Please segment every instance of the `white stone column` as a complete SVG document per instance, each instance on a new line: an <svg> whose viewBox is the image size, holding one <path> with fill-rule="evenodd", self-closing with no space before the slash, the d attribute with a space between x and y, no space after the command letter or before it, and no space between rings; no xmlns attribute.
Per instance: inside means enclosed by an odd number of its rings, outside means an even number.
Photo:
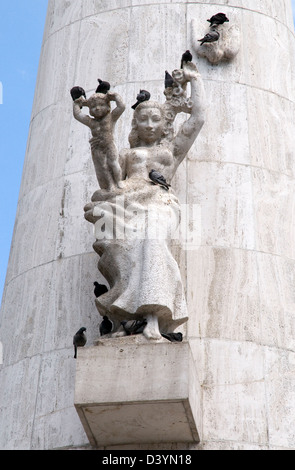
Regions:
<svg viewBox="0 0 295 470"><path fill-rule="evenodd" d="M182 202L201 207L201 242L199 248L185 253L182 272L186 284L190 318L188 332L202 387L200 444L189 445L193 449L295 449L294 395L295 271L294 200L295 44L290 0L207 0L202 2L146 0L49 0L48 11L16 220L0 318L0 340L3 345L4 364L0 367L1 413L0 449L43 449L87 445L88 441L74 407L75 362L73 358L72 335L82 326L87 326L88 345L97 337L99 320L94 302L93 280L101 280L97 268L97 256L92 249L93 237L92 226L83 219L83 208L96 188L96 179L90 154L88 130L73 119L70 87L80 84L89 95L96 87L98 77L108 80L125 101L127 108L116 129L120 149L126 145L132 114L131 106L140 88L149 89L153 98L163 101L164 72L179 67L182 53L191 48L191 21L198 20L201 37L211 15L223 11L241 29L241 50L232 62L213 65L193 54L205 84L208 104L207 120L187 159L178 170L174 183Z"/></svg>

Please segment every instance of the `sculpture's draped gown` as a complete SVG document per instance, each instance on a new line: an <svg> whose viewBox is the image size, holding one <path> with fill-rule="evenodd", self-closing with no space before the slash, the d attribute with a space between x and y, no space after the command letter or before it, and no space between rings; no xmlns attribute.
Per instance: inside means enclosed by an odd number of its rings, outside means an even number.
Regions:
<svg viewBox="0 0 295 470"><path fill-rule="evenodd" d="M110 291L96 299L96 305L101 315L108 315L112 318L119 320L141 317L148 314L154 314L158 316L160 330L172 330L180 324L187 321L187 309L179 267L170 250L171 242L177 245L180 216L180 205L171 188L167 191L161 186L152 184L150 180L134 175L123 182L124 186L122 190L107 191L99 190L93 196L95 207L93 211L95 218L95 238L94 249L100 256L98 268L110 284Z"/></svg>

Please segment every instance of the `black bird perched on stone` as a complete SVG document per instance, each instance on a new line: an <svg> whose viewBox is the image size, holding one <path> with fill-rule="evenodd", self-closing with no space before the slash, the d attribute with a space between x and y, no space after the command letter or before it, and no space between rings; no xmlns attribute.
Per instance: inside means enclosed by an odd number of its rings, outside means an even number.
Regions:
<svg viewBox="0 0 295 470"><path fill-rule="evenodd" d="M140 90L140 91L136 98L137 100L135 104L130 107L135 110L138 105L143 102L149 100L151 95L150 94L148 91L144 90Z"/></svg>
<svg viewBox="0 0 295 470"><path fill-rule="evenodd" d="M102 317L104 318L103 319L102 322L101 322L99 330L100 330L100 335L102 336L107 334L111 332L112 330L113 324L106 315Z"/></svg>
<svg viewBox="0 0 295 470"><path fill-rule="evenodd" d="M214 42L218 40L220 36L219 32L214 28L214 25L210 27L210 32L208 32L203 38L199 40L197 40L201 42L201 46L202 45L205 43L210 43Z"/></svg>
<svg viewBox="0 0 295 470"><path fill-rule="evenodd" d="M123 321L121 323L127 335L133 335L137 334L142 333L144 329L147 324L147 322L144 318L143 320L139 320Z"/></svg>
<svg viewBox="0 0 295 470"><path fill-rule="evenodd" d="M215 15L214 15L209 19L206 21L210 22L210 25L217 24L217 25L222 24L225 22L229 22L229 20L224 13L219 13Z"/></svg>
<svg viewBox="0 0 295 470"><path fill-rule="evenodd" d="M74 86L70 91L71 96L73 100L74 101L82 96L84 96L86 100L86 95L85 91L82 87L78 86Z"/></svg>
<svg viewBox="0 0 295 470"><path fill-rule="evenodd" d="M85 333L86 329L85 327L81 327L76 333L73 338L74 352L74 357L76 360L77 356L77 347L83 347L86 343L87 339Z"/></svg>
<svg viewBox="0 0 295 470"><path fill-rule="evenodd" d="M96 90L96 93L101 93L106 94L110 89L110 83L106 81L104 81L100 79L98 79L99 84Z"/></svg>
<svg viewBox="0 0 295 470"><path fill-rule="evenodd" d="M174 83L174 79L173 78L169 73L168 71L165 71L165 78L164 85L165 83L165 88L172 87L173 83Z"/></svg>
<svg viewBox="0 0 295 470"><path fill-rule="evenodd" d="M192 60L192 55L190 51L188 50L187 49L185 53L183 53L181 60L181 64L180 68L182 69L183 68L183 64L187 62L191 62Z"/></svg>
<svg viewBox="0 0 295 470"><path fill-rule="evenodd" d="M183 336L182 333L178 332L179 333L161 333L162 336L167 339L171 342L181 342L183 340Z"/></svg>
<svg viewBox="0 0 295 470"><path fill-rule="evenodd" d="M154 184L158 184L164 187L167 191L171 185L167 183L167 182L163 175L153 169L149 172L149 176L152 181Z"/></svg>
<svg viewBox="0 0 295 470"><path fill-rule="evenodd" d="M95 281L94 283L93 283L95 287L94 288L94 293L96 297L98 297L102 295L107 292L108 292L108 288L106 286Z"/></svg>

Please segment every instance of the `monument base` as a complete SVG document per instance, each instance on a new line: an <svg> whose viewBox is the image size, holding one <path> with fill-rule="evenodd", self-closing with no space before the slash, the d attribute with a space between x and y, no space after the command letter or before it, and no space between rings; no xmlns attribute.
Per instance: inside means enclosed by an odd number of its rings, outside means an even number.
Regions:
<svg viewBox="0 0 295 470"><path fill-rule="evenodd" d="M147 340L142 334L120 338L98 339L97 345L78 349L75 390L75 406L89 440L93 447L148 443L181 442L200 442L197 424L200 409L200 388L191 350L188 342L172 343L166 340L158 341Z"/></svg>

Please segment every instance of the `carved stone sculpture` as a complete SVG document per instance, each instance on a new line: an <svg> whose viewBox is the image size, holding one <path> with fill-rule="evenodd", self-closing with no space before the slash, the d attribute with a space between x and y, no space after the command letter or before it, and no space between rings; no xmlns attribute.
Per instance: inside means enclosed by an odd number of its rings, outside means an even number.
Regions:
<svg viewBox="0 0 295 470"><path fill-rule="evenodd" d="M177 326L188 320L187 309L179 267L170 250L170 241L180 222L180 207L179 202L170 185L174 174L198 135L203 125L205 112L203 83L195 65L191 62L186 62L182 69L173 71L173 85L165 89L166 102L162 104L151 100L139 103L134 111L131 131L129 137L130 148L121 150L119 157L123 180L116 186L102 187L93 194L92 201L85 206L85 218L95 225L95 236L94 249L100 256L98 268L110 285L109 291L95 299L97 309L102 316L107 315L114 323L113 331L117 331L117 336L124 334L121 322L133 320L144 320L146 324L142 332L147 338L157 340L162 338L161 333L173 332ZM190 117L185 121L174 136L173 122L178 111L189 113ZM148 176L152 169L162 174L167 181L167 188L154 183ZM186 86L189 81L191 85L191 98L186 98ZM77 107L85 101L78 101L75 111L75 117L82 119Z"/></svg>
<svg viewBox="0 0 295 470"><path fill-rule="evenodd" d="M203 33L203 38L200 40L200 25L198 20L192 19L192 46L199 57L205 57L211 64L216 64L222 61L231 60L236 56L240 48L240 29L236 24L232 25L227 21L220 24L212 23L206 30L201 32L201 36Z"/></svg>
<svg viewBox="0 0 295 470"><path fill-rule="evenodd" d="M124 111L125 107L119 95L108 91L105 93L94 93L88 100L82 96L74 101L73 106L73 113L75 118L82 123L86 125L91 129L92 137L90 141L92 156L98 182L102 189L110 190L115 186L120 187L122 178L120 164L119 166L118 151L115 144L113 135L115 123ZM82 107L88 107L91 117L82 113L81 110ZM110 101L115 101L117 106L111 111Z"/></svg>

